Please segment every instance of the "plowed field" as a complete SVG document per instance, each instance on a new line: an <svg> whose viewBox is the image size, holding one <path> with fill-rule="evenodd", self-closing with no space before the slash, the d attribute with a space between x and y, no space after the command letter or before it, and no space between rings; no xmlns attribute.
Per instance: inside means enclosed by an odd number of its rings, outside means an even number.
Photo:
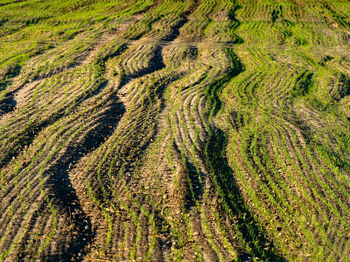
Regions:
<svg viewBox="0 0 350 262"><path fill-rule="evenodd" d="M345 0L8 0L0 0L0 261L285 261L350 261L350 2Z"/></svg>

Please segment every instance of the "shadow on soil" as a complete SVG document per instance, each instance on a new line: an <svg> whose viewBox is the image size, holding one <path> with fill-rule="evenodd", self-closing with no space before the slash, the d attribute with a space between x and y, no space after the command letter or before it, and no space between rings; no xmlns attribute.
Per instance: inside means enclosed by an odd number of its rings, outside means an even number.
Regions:
<svg viewBox="0 0 350 262"><path fill-rule="evenodd" d="M213 129L209 137L205 152L207 160L207 165L210 172L216 188L219 195L222 200L222 206L226 213L230 215L231 217L236 216L238 220L238 230L242 233L244 243L250 251L252 257L257 257L265 261L286 261L283 257L279 256L276 252L272 242L267 239L267 234L254 218L253 214L246 205L241 192L234 178L233 172L229 166L226 157L227 140L225 134L219 129ZM243 254L239 259L239 261L249 261L249 255Z"/></svg>
<svg viewBox="0 0 350 262"><path fill-rule="evenodd" d="M18 156L22 152L23 148L29 145L33 142L36 137L38 133L46 127L56 122L56 121L64 116L64 109L60 110L62 111L56 113L49 118L44 120L40 122L34 122L26 128L21 132L17 134L16 138L19 140L14 141L12 147L5 152L4 152L2 157L0 157L0 168L2 168L12 159ZM107 85L109 81L103 81L91 92L77 100L74 107L76 107L83 103L86 100L100 93ZM13 96L9 96L9 104L14 106L5 106L11 110L9 112L13 110L16 102L13 98ZM0 117L1 115L1 103L0 105Z"/></svg>
<svg viewBox="0 0 350 262"><path fill-rule="evenodd" d="M114 101L109 109L99 121L99 125L88 133L82 142L68 147L65 153L58 162L58 164L51 168L47 173L52 175L48 182L49 187L51 190L51 194L49 198L52 202L58 206L60 211L66 213L70 217L73 228L69 235L63 240L66 247L68 246L67 250L63 253L46 258L46 261L81 261L86 253L86 247L91 243L94 238L95 234L92 228L91 220L84 212L81 206L75 190L72 185L69 176L69 168L76 163L85 155L97 148L112 134L117 126L119 121L125 110L123 105L117 101Z"/></svg>

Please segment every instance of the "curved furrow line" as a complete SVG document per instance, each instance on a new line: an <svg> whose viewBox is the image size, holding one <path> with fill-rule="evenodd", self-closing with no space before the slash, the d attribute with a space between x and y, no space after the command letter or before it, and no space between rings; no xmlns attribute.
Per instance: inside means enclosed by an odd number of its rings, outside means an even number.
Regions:
<svg viewBox="0 0 350 262"><path fill-rule="evenodd" d="M275 221L275 218L273 221L269 221L268 215L269 214L265 211L272 212L273 217L276 211L280 214L283 214L285 215L281 217L288 217L290 216L283 213L286 211L290 212L295 209L296 205L294 203L293 197L291 198L292 200L290 203L294 205L291 206L286 203L286 200L288 199L277 197L279 195L281 196L279 192L280 188L273 186L274 180L270 180L272 181L268 183L273 187L264 191L266 195L262 195L257 198L258 197L253 197L253 194L246 198L256 201L257 201L258 198L260 200L257 202L249 201L251 206L252 206L256 209L260 209L262 208L260 207L265 206L268 208L264 211L265 210L260 211L263 212L261 217L266 217L267 221L272 224L269 228L269 232L276 232L276 235L281 234L281 230L282 228L282 233L285 233L285 231L290 227L286 226L282 226L279 230L278 226L283 221ZM255 192L251 190L252 184L247 185L243 186L244 190L249 192L248 195L253 193L251 192ZM254 181L248 174L252 174L252 170L251 172L247 173L247 177L242 179L242 181L247 180L250 184ZM283 187L286 193L288 192L289 185L293 185L289 182L287 187ZM257 173L256 175L257 177L257 181L261 180L262 176ZM275 212L274 212L272 207L271 204L275 205L276 207L277 208ZM263 205L262 205L260 201L264 200L265 199L268 201ZM280 246L282 244L277 242L277 236L276 237L275 239L277 244ZM267 182L263 180L259 183L263 183L262 186ZM257 192L261 191L262 190L258 188L254 190ZM283 201L275 201L275 199L278 198L278 199ZM267 175L265 179L271 179ZM288 195L293 196L293 192ZM304 209L303 213L304 212L309 209ZM268 197L270 194L270 197L266 199L267 195ZM286 209L282 206L288 207ZM289 242L288 246L291 246ZM293 177L292 174L291 177Z"/></svg>
<svg viewBox="0 0 350 262"><path fill-rule="evenodd" d="M2 132L10 129L18 132L12 134L11 137L6 137L6 133L0 138L2 141L2 154L1 162L3 166L9 159L18 154L23 146L29 145L29 144L39 130L54 122L63 115L67 114L84 100L90 97L95 92L104 87L103 84L101 87L101 80L96 80L98 81L91 83L93 84L88 83L83 90L79 90L80 85L76 85L77 93L72 92L73 100L66 100L65 97L56 99L47 99L44 105L39 104L39 108L34 107L28 112L28 116L24 111L25 116L22 117L23 121L18 121L18 115L16 115L14 120L11 120L12 123L6 123L2 127ZM47 109L50 104L51 110ZM56 97L60 97L59 92Z"/></svg>
<svg viewBox="0 0 350 262"><path fill-rule="evenodd" d="M215 245L213 246L214 250L216 249ZM191 150L188 151L191 152ZM190 153L190 155L192 154ZM195 223L194 221L193 223ZM212 57L212 56L211 56ZM215 58L216 58L216 57ZM215 71L214 71L215 72ZM220 71L219 72L220 72ZM215 73L214 73L215 74Z"/></svg>
<svg viewBox="0 0 350 262"><path fill-rule="evenodd" d="M21 243L20 244L19 250L24 250L24 252L17 258L21 260L28 259L28 257L33 257L40 253L41 248L40 247L40 236L44 235L45 229L50 223L50 214L45 207L46 203L42 201L42 206L38 208L39 212L37 210L31 221L29 225L28 231L26 233L23 238L23 242ZM35 248L34 250L30 250L31 245L32 246L36 247ZM39 223L35 223L36 219L42 221ZM28 256L27 257L23 254L25 251Z"/></svg>
<svg viewBox="0 0 350 262"><path fill-rule="evenodd" d="M215 246L212 247L215 249ZM215 106L214 109L215 110ZM216 59L216 61L217 61L217 60ZM220 60L219 59L219 61L220 61ZM214 112L215 112L216 111L214 111Z"/></svg>
<svg viewBox="0 0 350 262"><path fill-rule="evenodd" d="M341 197L341 195L347 195L346 190L347 192L346 187L344 189L344 186L348 186L345 184L338 183L335 185L334 183L336 178L334 176L331 180L329 176L327 178L319 173L319 179L322 179L323 182L319 182L317 183L321 186L326 186L327 188L332 187L334 192L339 192L339 194L337 197L337 199ZM309 150L305 145L305 141L297 141L298 144L302 144L303 146L304 152L308 154L310 156L305 158L308 162L309 165L319 172L323 172L324 165L319 161L319 157L321 157L316 154L315 150ZM343 191L340 193L339 189ZM291 128L291 124L287 124L290 126ZM318 164L314 163L318 161Z"/></svg>
<svg viewBox="0 0 350 262"><path fill-rule="evenodd" d="M19 76L15 78L11 86L1 93L1 97L8 97L9 95L12 97L24 87L25 87L27 83L36 82L37 80L49 78L72 68L75 68L86 65L91 63L96 53L105 43L109 41L112 36L110 35L105 36L99 31L95 30L95 32L88 32L82 33L73 39L67 41L63 44L51 48L43 54L36 56L24 65ZM6 101L0 101L1 104L7 102ZM50 64L47 63L49 60Z"/></svg>
<svg viewBox="0 0 350 262"><path fill-rule="evenodd" d="M201 199L200 194L195 192L201 190L203 181L201 181L203 175L197 175L198 171L206 172L202 161L200 157L199 150L201 149L200 142L198 139L198 133L202 133L205 137L205 131L204 126L200 127L201 125L197 126L193 124L193 112L186 109L188 107L193 103L199 100L203 94L205 82L186 88L180 93L180 102L174 101L180 105L180 109L176 115L178 119L175 123L179 123L176 134L182 134L182 138L179 140L175 140L179 148L184 154L189 156L195 167L191 167L192 163L188 162L186 164L191 176L190 178L190 189L192 195L194 195L195 203ZM215 259L215 250L218 250L213 242L208 244L203 237L206 232L200 233L203 231L200 220L200 215L194 210L189 213L194 217L191 223L195 234L199 233L198 237L195 237L196 242L201 246L203 246L203 256L210 260L211 259ZM196 150L186 145L193 145L197 148ZM199 207L199 202L195 205ZM190 100L189 103L185 101ZM210 71L208 71L209 75Z"/></svg>
<svg viewBox="0 0 350 262"><path fill-rule="evenodd" d="M286 96L284 95L289 93L288 92L287 89L285 94L282 93L283 94L279 93L280 87L283 88L285 88L284 83L287 83L286 77L282 75L279 72L279 75L276 74L281 80L279 80L280 82L283 78L283 82L275 86L271 85L270 84L268 79L265 83L269 83L269 90L268 88L265 92L264 88L265 84L263 83L259 83L258 87L257 85L257 91L260 92L258 91L262 90L262 92L266 93L270 91L273 95L272 96L280 97L280 99L284 98ZM327 211L325 210L329 210L330 211L331 210L327 208L331 207L327 204L323 204L321 200L321 195L318 194L317 191L313 190L311 192L311 196L319 200L317 202L316 204L314 201L311 201L311 207L315 208L315 206L318 210L318 212L322 212L324 214L320 217L322 217L326 218L327 214L326 216ZM278 201L272 202L273 203L278 206L281 205L281 200L285 200L288 195L292 196L292 194L288 193L288 191L286 191L283 193L281 192L279 196ZM307 235L306 242L310 242L311 243L316 241L317 237L316 235L319 234L320 236L325 233L323 232L325 231L320 230L319 233L315 233L316 234L312 235L313 233ZM279 192L275 190L279 188L278 187L274 189L272 188L267 188L265 192L269 195L273 196L269 198L271 199L270 201L275 199L278 196L270 193L277 193ZM299 156L297 157L300 161L303 158L305 158L305 154L303 154L302 150L292 149L295 150ZM252 134L254 134L253 132L257 132L253 129L254 127L254 125L249 125L252 127L251 131L247 128L242 129L242 127L238 127L243 130L239 131L241 132L252 132ZM249 151L247 155L250 155L259 152L258 150L251 147L249 148L251 149L249 150L254 149L254 151ZM239 93L239 97L245 97L247 92L246 93L246 89L243 90L243 92ZM299 174L305 173L307 174L314 171L308 170L302 170L304 171L299 171ZM252 180L251 178L249 179L249 174L257 167L251 166L254 168L250 171L247 171L250 173L247 173L247 178L244 179L247 179ZM278 119L274 120L274 121L276 124L277 131L279 128L278 123L281 121ZM242 188L246 188L245 191L252 192L252 190L248 188L251 187L246 185ZM266 59L261 60L261 58L254 59L254 60L259 61L259 60L262 61L269 60L267 56ZM255 163L259 163L259 157L260 159L262 158L258 156L254 161ZM284 213L282 210L278 210L282 217L285 217ZM257 108L253 108L258 112L255 113L258 113L261 109L265 109L263 107L260 109L258 106ZM252 199L253 197L252 193L248 193L251 194L250 196L245 198L249 199ZM252 98L255 99L262 97L261 96L260 94L259 94L255 97ZM267 209L265 210L271 209L271 207L269 207L269 202L267 202L266 205L267 205ZM285 184L281 184L280 188L286 188L286 186ZM262 196L257 197L254 199L264 199L264 197ZM282 137L285 135L281 135L285 132L281 133L276 137ZM297 188L303 188L303 187L302 185L301 187L299 183L296 187ZM289 128L286 129L286 133L287 135L290 131ZM316 187L320 181L319 181L316 180L315 183ZM278 241L277 240L276 245L281 245L280 241ZM302 201L300 201L301 205L305 205L306 204ZM337 203L333 208L337 209L338 208ZM288 154L290 154L290 149L285 152ZM303 212L308 211L307 209L303 208ZM298 243L302 243L305 242L305 239L301 241ZM264 125L264 123L261 123L261 120L259 119L256 120L259 121L259 122ZM259 181L261 178L260 179L258 175L256 179ZM244 136L247 137L242 139L245 140L250 136ZM248 29L247 34L252 31ZM264 115L268 113L262 112L262 115ZM273 236L273 239L278 239L277 237ZM294 183L288 182L288 186L289 185ZM258 192L262 190L258 188L259 189L256 189ZM288 89L288 88L292 87L292 85L288 84L290 87L286 88ZM260 205L258 204L253 206L257 207ZM267 168L271 169L272 167L267 166ZM266 39L266 37L261 37L262 39ZM263 70L266 70L266 68L262 67ZM293 147L295 147L294 141L293 143ZM317 206L321 203L321 207ZM309 211L310 214L314 213L310 211ZM281 181L279 178L277 181ZM272 186L273 184L274 183L269 184ZM260 152L263 154L264 151ZM277 230L274 232L278 233ZM323 240L325 239L322 235ZM281 247L283 251L283 247L281 246ZM285 226L281 229L285 228ZM270 75L273 76L274 74ZM281 111L277 109L279 108L276 109L279 111ZM272 41L277 41L275 40L274 40ZM254 41L255 43L257 42L255 41ZM263 52L265 51L263 50L262 50ZM280 104L283 105L283 103ZM258 118L256 117L255 117L253 118ZM294 132L293 130L292 134ZM242 165L247 165L245 164L244 164ZM273 181L274 180L270 181L273 182ZM291 78L293 77L292 75ZM308 187L307 185L306 188ZM293 199L292 197L290 198Z"/></svg>
<svg viewBox="0 0 350 262"><path fill-rule="evenodd" d="M81 145L83 147L79 147L78 151L76 155L73 159L71 157L73 156L69 156L67 160L64 160L65 156L63 156L63 159L58 159L63 161L60 162L67 163L66 168L68 168L68 164L74 163L74 162L78 160L73 160L77 158L75 157L81 157L83 153L85 155L84 150L91 150L91 148L98 146L98 143L100 143L98 139L96 141L96 136L95 138L93 134L97 132L100 136L102 135L101 139L105 134L106 136L105 132L110 132L110 124L114 125L113 124L115 123L114 118L112 118L108 121L114 121L112 122L105 122L105 127L104 131L99 127L102 125L98 125L94 127L92 127L92 130L88 131L88 133L86 136L86 138L89 144L86 144L86 148L88 148L89 149L85 149L85 146L83 142ZM84 222L80 221L81 217L78 213L78 215L74 217L74 221L79 221L77 225L76 223L76 227L79 230L84 227ZM60 198L62 192L60 192L61 190L59 187L57 188L54 187L53 192L54 190L54 194L53 198L56 200ZM75 202L74 204L74 200L65 208L72 209L72 211L76 211L73 209L79 209L79 208ZM63 185L62 189L67 191L66 194L62 194L65 195L69 198L73 198L74 198L73 193L68 193L69 189L68 188L68 192L65 187ZM75 252L79 251L79 248L77 248L76 244L72 243L70 246L70 248L74 250L73 252ZM53 180L50 182L54 185L56 185L63 184L58 181ZM67 257L71 256L71 254L72 253L68 252L64 255ZM80 237L85 239L83 231L79 233L82 233ZM99 116L97 115L97 120L100 120L101 122L101 116ZM62 179L62 182L68 178L63 177L59 178ZM58 171L52 170L52 172L56 173ZM112 107L113 115L115 110ZM88 141L90 140L88 139L92 139L94 142ZM104 105L103 104L104 103L102 100L102 104L101 101L100 104ZM96 117L96 116L92 116L93 118ZM89 127L89 122L87 127ZM92 136L90 135L89 134L89 133L93 135ZM94 143L96 144L94 146L93 142ZM84 112L83 110L83 114L84 116ZM71 196L69 197L69 195L73 195ZM70 203L69 201L66 202ZM72 150L73 152L75 151L73 150ZM102 114L104 113L103 111ZM108 112L107 115L108 117ZM71 200L73 199L68 199Z"/></svg>
<svg viewBox="0 0 350 262"><path fill-rule="evenodd" d="M292 182L287 183L290 185L291 183ZM281 135L278 136L281 137ZM287 153L290 154L290 152ZM300 187L301 186L297 187L300 188ZM282 137L283 137L283 136L282 135Z"/></svg>
<svg viewBox="0 0 350 262"><path fill-rule="evenodd" d="M315 157L309 141L299 140L301 132L297 128L285 123L284 118L298 122L296 116L288 108L287 102L292 103L300 97L309 95L314 89L293 96L292 101L285 98L290 97L291 89L298 88L298 81L293 83L294 75L284 75L272 68L267 66L272 57L261 54L270 52L261 48L250 60L241 55L243 61L256 62L263 61L260 70L265 71L275 71L263 82L259 83L256 87L257 95L251 97L256 101L265 93L265 98L272 97L278 99L278 103L269 109L262 106L249 108L241 102L246 101L245 97L250 96L249 89L237 89L242 92L233 91L234 96L238 96L239 105L232 105L232 109L238 110L237 119L234 123L231 133L232 139L237 139L237 134L234 130L245 135L241 138L244 142L251 136L256 137L258 127L263 128L268 134L272 133L270 125L264 119L271 121L276 132L273 139L283 141L276 149L276 154L266 159L278 159L280 155L284 155L279 161L283 172L290 169L285 161L291 162L293 167L289 170L286 183L277 176L273 179L275 165L262 162L266 153L264 152L265 142L256 140L258 144L254 146L246 145L245 147L250 149L246 155L257 155L253 160L253 164L258 164L258 169L267 169L269 173L266 173L270 188L262 188L252 187L252 183L266 183L261 176L251 177L257 167L248 163L249 157L245 160L237 158L233 159L230 163L242 162L240 168L235 168L236 173L246 165L251 165L251 169L247 170L244 177L240 174L240 184L245 193L245 199L253 199L248 203L251 207L256 208L260 217L266 217L266 222L273 218L269 228L270 235L274 242L289 259L301 258L307 260L316 260L322 257L328 257L329 251L336 249L329 237L336 243L342 243L341 239L334 239L334 233L328 235L323 226L330 224L335 228L345 228L347 214L344 219L338 218L348 213L348 205L344 197L344 191L332 186L336 184L330 180L325 181L322 174L323 167L320 161L318 166L312 163ZM318 70L316 63L309 60L317 58L312 54L305 62L311 72ZM295 223L276 221L274 217L293 217ZM309 117L313 121L326 118L317 114L315 109L315 114ZM247 27L245 35L258 35L251 31L256 29ZM332 45L333 37L328 41L323 41L322 45ZM261 202L266 196L270 197L261 208ZM277 60L277 66L283 68L283 61ZM316 129L315 133L327 132L331 128L324 128L324 132ZM260 34L259 38L265 41L267 37ZM337 219L329 221L329 214ZM281 209L281 205L287 208L288 213ZM258 39L246 45L259 43ZM271 117L271 111L275 114L279 118ZM276 85L270 85L271 80L275 81ZM294 191L301 190L296 197ZM240 19L244 12L239 10ZM296 71L303 72L304 66ZM314 30L314 24L307 25ZM239 33L242 36L243 24ZM244 116L244 122L238 118ZM272 42L279 41L272 37ZM246 126L251 120L255 122ZM231 104L230 99L224 102ZM277 209L273 209L271 205L275 205ZM290 228L289 234L284 233ZM257 147L261 142L261 149ZM286 28L293 30L291 26ZM288 190L290 186L294 190ZM265 196L258 192L264 192ZM298 239L297 243L292 243ZM343 250L339 252L347 252Z"/></svg>
<svg viewBox="0 0 350 262"><path fill-rule="evenodd" d="M303 164L299 163L298 162L298 167L295 163L294 166L295 168L299 168L302 170L296 171L300 174L302 174L308 172L307 167L302 165ZM294 156L297 156L298 152L298 150L295 144L294 144L292 136L289 135L290 144L289 146L294 147L295 147L294 151L296 155ZM309 194L305 193L304 196L309 198L312 204L314 201L315 200L312 192L308 190L310 192ZM310 183L306 181L305 178L301 180L301 183L305 184L300 186L298 187L302 189L304 188L308 189L308 183ZM291 151L287 151L286 153L290 155L291 155ZM288 134L291 132L286 131L286 134ZM299 166L300 164L301 166L300 168ZM312 197L309 196L311 195ZM286 146L288 147L288 145ZM325 212L324 214L326 214Z"/></svg>
<svg viewBox="0 0 350 262"><path fill-rule="evenodd" d="M147 99L148 96L148 99L153 99L152 95L152 91L150 96L149 97L147 90L150 86L143 85L146 87L144 93L148 95L146 97L139 96L140 89L138 93L134 93L138 95L138 96L131 95L137 99L135 100L131 99L130 101L127 101L125 96L122 99L128 109L130 103L131 104L136 104L145 105L141 108L137 108L131 107L129 112L127 108L127 114L132 112L131 119L127 119L129 120L125 122L127 123L134 123L132 129L130 130L135 130L134 133L136 131L137 133L148 127L143 127L143 126L142 122L139 122L138 119L143 119L144 117L140 118L140 114L144 116L144 107L149 105L148 104ZM171 74L167 75L169 76L160 74L161 71L157 70L156 69L154 73L150 73L144 77L139 78L127 84L127 86L123 87L121 92L125 93L128 97L129 96L128 91L130 88L131 92L136 92L132 89L133 82L137 83L143 81L140 79L153 79L151 77L153 74L155 79L159 78L158 79L159 83L156 82L156 85L160 86L164 84L168 84L166 83L173 80L171 79L176 79L176 75L175 77ZM118 134L118 131L115 136L116 138L121 137L134 137L134 135L130 134ZM116 150L117 146L116 145L123 145L118 143L119 144L113 145L112 148L109 148L109 152ZM119 152L118 157L114 157L115 161L112 158L112 164L117 164L116 163L115 160L119 158L120 158L120 154L122 152L118 150ZM114 137L109 143L107 140L106 145L110 143L114 144L116 142L111 142L115 139ZM153 114L154 109L152 110L147 110L146 113L148 112L153 115L154 113ZM97 170L102 170L102 165L100 164ZM149 83L153 85L155 85L154 80ZM135 129L138 125L141 130L139 130ZM132 146L132 148L138 148L139 146ZM121 128L120 129L123 133L125 129ZM136 153L130 152L131 156L132 155ZM108 156L108 151L104 158ZM100 173L99 178L100 176L102 180L102 176ZM113 167L113 169L117 169L117 167ZM105 191L101 188L101 192ZM121 122L121 126L124 126L124 122L123 125ZM126 150L123 147L122 148L122 150ZM146 139L144 140L146 141L150 138ZM113 201L117 200L118 199L114 199ZM137 120L136 122L132 120ZM105 160L103 161L107 164ZM131 148L131 146L127 148ZM108 166L112 167L112 165ZM113 170L111 169L109 168L109 170ZM139 141L142 143L144 142ZM141 146L142 144L139 145Z"/></svg>
<svg viewBox="0 0 350 262"><path fill-rule="evenodd" d="M79 210L78 203L74 201L73 191L71 192L64 187L67 182L67 177L66 179L63 175L60 179L63 181L57 181L49 179L45 183L52 183L56 186L60 185L61 188L53 188L52 190L53 192L51 196L49 193L49 199L52 198L56 201L58 201L54 204L67 208L66 213L68 213L68 208L71 215L71 220L76 221L80 221L74 226L75 230L82 230L78 237L87 238L89 237L85 233L83 228L87 226L84 223L84 217ZM75 245L80 245L76 243L69 245L67 252L63 255L67 260L71 253L70 249L76 250L81 250ZM67 207L66 204L56 203L60 201L65 201L70 204ZM65 190L65 194L62 194L61 190ZM35 199L35 197L28 197L31 199ZM51 171L48 172L54 172L51 167ZM65 199L60 199L61 197L65 197ZM75 242L79 242L79 240L74 240ZM40 183L40 188L43 185ZM84 148L83 150L81 153L84 153ZM54 180L58 178L53 177ZM88 134L86 138L89 138ZM41 190L35 190L37 192ZM57 254L55 257L57 258ZM79 156L79 154L76 155Z"/></svg>
<svg viewBox="0 0 350 262"><path fill-rule="evenodd" d="M88 45L90 50L91 51L89 57L88 55L85 62L84 59L82 63L77 63L73 61L72 64L73 66L78 68L82 66L83 68L84 66L84 65L92 62L94 58L92 57L98 52L96 51L100 48L95 49L91 49L91 47L92 46ZM40 124L38 125L40 126L29 126L27 130L29 129L34 130L39 130L44 126L45 126L56 119L55 115L58 117L60 117L61 113L60 112L56 112L52 115L54 116L49 116L49 118L47 118L51 120L45 120L44 123ZM20 150L21 147L28 144L28 141L23 145L21 141L20 142L19 140L19 145L15 146L14 150L11 151L16 151L7 156L5 156L3 163L6 163L6 159L8 159L16 154L17 154L16 150ZM81 97L80 99L81 93L80 88L78 89L79 88L75 89L78 91L79 89L79 93L71 93L70 96L74 98L75 97L76 97L76 101L73 102L73 105L79 104L82 99ZM67 98L61 96L61 104L59 104L59 100L58 100L54 98L52 100L62 108L64 107L68 107L64 104L64 100ZM98 93L102 87L103 88L104 83L102 81L101 86L100 84L94 85L95 87L91 90L96 89ZM32 93L32 98L35 94L35 97L39 96L41 97L40 92L39 94L36 88ZM54 107L54 105L47 101L45 105L43 105L43 108L46 108L50 103L50 107ZM24 114L23 119L28 122L27 117L25 114L25 113L30 114L30 112L28 112L24 111L23 114ZM89 73L85 75L90 75L99 74L99 72L97 70L96 73L90 72L92 73L88 72ZM35 136L35 132L34 134L30 133L29 135L31 138L30 137L29 142L30 144L30 140ZM74 68L72 72L74 78L75 77L77 76L73 74L81 74L77 71L78 72L74 72ZM76 56L73 52L73 58L79 60L79 56ZM99 46L102 46L104 43L104 41L109 41L107 40L112 38L111 37L109 38L104 40ZM13 117L9 116L8 115L4 122L6 123L6 119L13 119ZM37 112L37 108L30 108L33 109L30 111L34 112ZM26 133L29 131L24 131L24 134L21 136L27 137ZM39 66L35 66L37 67L41 70L38 71L43 71L43 69L40 69L40 63ZM28 65L29 70L34 65ZM53 56L50 54L44 54L47 55L51 58ZM66 74L65 72L60 74L63 75L63 73L66 79ZM62 59L60 59L59 64L62 64ZM83 94L85 95L86 92L83 88ZM53 91L53 90L51 88L50 93L51 95ZM89 41L84 44L90 44ZM81 56L85 56L83 52ZM59 74L63 70L59 70ZM59 92L56 92L58 96L59 94L60 96ZM15 112L16 118L17 116L17 112ZM117 50L116 53L117 53L121 51ZM53 75L50 72L49 76ZM68 69L71 67L69 66L66 68ZM87 99L89 96L91 94L88 94ZM29 72L29 74L32 74L32 72ZM31 103L34 103L34 100L32 100L33 102ZM72 105L70 109L74 108L72 107ZM18 142L15 142L16 145ZM22 103L19 104L19 105L20 106ZM94 91L95 92L94 90L92 93L92 95ZM36 118L36 115L35 117L32 118ZM47 123L45 122L50 121ZM84 43L84 41L81 42ZM55 52L57 52L56 49ZM21 95L21 94L22 93L18 94ZM71 103L71 101L68 102ZM21 110L20 107L19 110ZM87 67L90 68L92 67ZM66 91L65 94L67 93ZM82 98L85 99L86 99L86 98ZM24 100L23 103L24 105ZM97 89L96 87L97 85Z"/></svg>
<svg viewBox="0 0 350 262"><path fill-rule="evenodd" d="M318 172L321 172L318 170L322 170L322 166L321 168L317 168L313 163L314 156L312 156L313 154L310 150L305 147L304 146L304 150L307 154L308 155L304 157L306 161L306 164L309 165L312 170L314 170L318 173L315 177L315 185L319 186L320 188L324 188L323 190L325 195L331 188L330 186L334 183L331 181L327 181L327 184L324 180L323 182L322 175ZM342 203L340 199L337 197L333 197L335 201L342 205L346 203ZM334 190L332 194L333 194L338 191L338 186L337 189ZM343 194L339 194L339 196L343 195L344 193ZM296 143L300 144L298 141ZM301 154L301 152L298 153Z"/></svg>
<svg viewBox="0 0 350 262"><path fill-rule="evenodd" d="M325 212L324 214L323 212L323 218L319 220L321 221L325 221L324 220L328 221L329 217L329 212ZM321 201L317 204L313 206L311 210L315 208L319 208L317 207L321 204L322 206L322 201ZM321 181L318 181L316 185L318 184L321 185L323 184L319 182ZM325 192L330 192L328 191L324 191L327 196L328 193ZM325 208L322 208L322 210L327 209L327 207L323 207ZM311 172L304 171L304 173L309 173ZM309 184L308 187L310 186ZM334 211L329 211L332 212ZM326 239L328 238L323 238ZM323 241L325 241L324 239ZM312 175L312 172L311 173Z"/></svg>

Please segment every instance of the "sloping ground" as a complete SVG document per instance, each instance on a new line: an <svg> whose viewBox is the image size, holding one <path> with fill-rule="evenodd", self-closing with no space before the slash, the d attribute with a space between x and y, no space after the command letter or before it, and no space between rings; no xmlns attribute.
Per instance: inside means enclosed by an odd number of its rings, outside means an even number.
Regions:
<svg viewBox="0 0 350 262"><path fill-rule="evenodd" d="M0 0L0 261L350 261L350 2L346 0L128 0L82 0L74 1Z"/></svg>

